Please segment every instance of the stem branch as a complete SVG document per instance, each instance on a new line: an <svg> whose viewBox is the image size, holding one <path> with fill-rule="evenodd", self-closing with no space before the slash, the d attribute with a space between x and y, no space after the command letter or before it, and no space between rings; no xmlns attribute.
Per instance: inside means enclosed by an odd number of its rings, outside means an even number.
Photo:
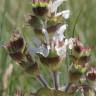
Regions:
<svg viewBox="0 0 96 96"><path fill-rule="evenodd" d="M38 75L36 78L41 84L43 87L49 87L47 82L42 75Z"/></svg>

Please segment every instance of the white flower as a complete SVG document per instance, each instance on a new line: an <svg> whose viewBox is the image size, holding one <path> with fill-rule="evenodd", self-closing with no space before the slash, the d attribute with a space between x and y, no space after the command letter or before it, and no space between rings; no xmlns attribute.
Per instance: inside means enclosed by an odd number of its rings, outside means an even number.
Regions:
<svg viewBox="0 0 96 96"><path fill-rule="evenodd" d="M57 30L55 35L53 37L51 44L52 46L50 47L55 50L56 50L58 56L62 56L65 57L66 56L66 52L67 48L66 49L67 45L66 42L64 40L65 36L64 35L65 29L66 31L67 25L65 24L63 25ZM60 44L61 42L61 46ZM56 49L54 49L54 48L55 48Z"/></svg>
<svg viewBox="0 0 96 96"><path fill-rule="evenodd" d="M50 1L48 7L48 8L51 13L55 13L55 16L62 16L66 19L68 19L70 15L70 10L65 10L57 13L57 10L60 5L65 1L68 1L66 0L53 0L55 1Z"/></svg>
<svg viewBox="0 0 96 96"><path fill-rule="evenodd" d="M54 48L57 50L57 54L60 56L66 57L66 54L69 43L69 41L70 40L67 39L63 40L63 45L61 46L60 47L58 43L57 46Z"/></svg>
<svg viewBox="0 0 96 96"><path fill-rule="evenodd" d="M74 47L74 41L77 39L73 38L69 38L71 39L65 39L63 45L61 46L59 46L59 42L57 40L57 43L55 47L55 51L56 50L58 55L61 56L66 57L66 53L68 48L71 49Z"/></svg>
<svg viewBox="0 0 96 96"><path fill-rule="evenodd" d="M65 43L68 47L70 49L72 49L74 47L74 43L76 39L74 38L69 38L71 39L67 39L66 38Z"/></svg>
<svg viewBox="0 0 96 96"><path fill-rule="evenodd" d="M27 51L31 54L34 55L37 53L41 54L42 55L45 57L47 57L49 54L50 46L48 45L42 44L42 43L38 38L34 38L33 41L33 42L35 46L35 47L31 45L33 44L30 44Z"/></svg>
<svg viewBox="0 0 96 96"><path fill-rule="evenodd" d="M61 47L55 47L55 49L57 53L58 56L61 56L66 57L67 48L68 47L64 45Z"/></svg>

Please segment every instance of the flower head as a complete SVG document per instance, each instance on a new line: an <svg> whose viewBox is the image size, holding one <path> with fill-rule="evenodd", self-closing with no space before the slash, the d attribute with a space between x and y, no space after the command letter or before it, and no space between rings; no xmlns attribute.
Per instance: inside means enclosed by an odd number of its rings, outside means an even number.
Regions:
<svg viewBox="0 0 96 96"><path fill-rule="evenodd" d="M38 64L34 61L27 49L27 46L25 40L22 35L21 35L19 31L14 31L12 34L10 39L8 43L4 45L4 47L12 59L18 63L26 72L31 73L35 75L39 74Z"/></svg>

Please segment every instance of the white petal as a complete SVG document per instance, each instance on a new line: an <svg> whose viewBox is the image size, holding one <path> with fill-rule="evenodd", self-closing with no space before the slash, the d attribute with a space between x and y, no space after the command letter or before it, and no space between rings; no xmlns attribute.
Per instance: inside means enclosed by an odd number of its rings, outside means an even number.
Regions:
<svg viewBox="0 0 96 96"><path fill-rule="evenodd" d="M41 46L38 48L32 48L32 46L29 47L28 50L30 54L35 55L37 53L38 53L44 56L45 57L47 57L49 54L49 46L41 45L43 46Z"/></svg>
<svg viewBox="0 0 96 96"><path fill-rule="evenodd" d="M62 16L66 19L68 19L70 15L70 10L64 10L64 11L57 13L56 16Z"/></svg>
<svg viewBox="0 0 96 96"><path fill-rule="evenodd" d="M45 57L47 57L49 54L49 48L44 46L40 46L42 47L39 47L36 53L38 53L44 56Z"/></svg>
<svg viewBox="0 0 96 96"><path fill-rule="evenodd" d="M66 49L67 51L66 46L63 46L61 47L56 48L57 54L59 56L67 57L66 56Z"/></svg>
<svg viewBox="0 0 96 96"><path fill-rule="evenodd" d="M65 29L66 31L67 25L68 24L65 24L61 26L57 31L57 33L62 33L60 34L64 33Z"/></svg>
<svg viewBox="0 0 96 96"><path fill-rule="evenodd" d="M57 11L57 9L64 1L68 1L66 0L54 0L52 3L52 0L49 4L49 9L52 13Z"/></svg>
<svg viewBox="0 0 96 96"><path fill-rule="evenodd" d="M53 40L60 40L61 41L65 38L64 33L67 27L67 25L65 24L61 26L57 31L53 38Z"/></svg>
<svg viewBox="0 0 96 96"><path fill-rule="evenodd" d="M48 45L49 43L49 36L47 30L43 28L42 31L45 36L47 43Z"/></svg>

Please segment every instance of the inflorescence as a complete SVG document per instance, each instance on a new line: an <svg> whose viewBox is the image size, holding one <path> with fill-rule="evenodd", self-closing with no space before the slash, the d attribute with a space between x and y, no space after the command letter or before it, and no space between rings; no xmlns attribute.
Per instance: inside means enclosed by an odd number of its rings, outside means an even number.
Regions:
<svg viewBox="0 0 96 96"><path fill-rule="evenodd" d="M20 32L16 30L12 33L11 37L8 43L4 45L4 47L12 59L18 63L26 72L34 76L34 78L41 83L42 87L35 93L31 96L74 96L80 92L80 94L84 94L81 96L96 96L96 67L91 65L90 63L91 57L91 48L89 47L83 46L85 45L81 43L80 38L66 38L64 34L68 26L67 21L69 19L70 15L70 10L67 9L60 12L59 13L58 9L63 2L68 2L65 0L32 0L32 13L28 16L27 20L28 26L29 24L35 34L34 39L34 47L28 45L28 43ZM67 70L68 70L68 84L67 84L63 86L60 85L59 76L60 69L64 63L67 58L71 59L70 60L70 63ZM48 69L52 76L53 82L53 86L49 86L48 82L45 79L40 72L39 66L41 65L42 64ZM66 63L65 66L67 66Z"/></svg>

